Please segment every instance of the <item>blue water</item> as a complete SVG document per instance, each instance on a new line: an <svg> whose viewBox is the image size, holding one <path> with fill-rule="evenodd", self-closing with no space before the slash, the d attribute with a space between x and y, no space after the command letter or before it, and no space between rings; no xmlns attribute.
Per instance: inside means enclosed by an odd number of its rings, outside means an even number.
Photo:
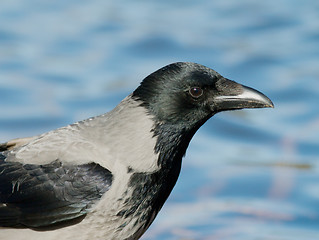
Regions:
<svg viewBox="0 0 319 240"><path fill-rule="evenodd" d="M0 141L6 141L12 138L36 135L73 122L108 111L133 90L146 75L169 63L177 61L194 61L213 68L226 77L260 90L270 97L276 105L275 109L249 110L217 114L195 136L184 160L181 176L168 201L143 239L158 240L216 240L310 240L319 239L319 60L319 0L292 1L286 0L253 1L249 0L149 1L144 0L130 1L75 0L71 1L24 0L1 0L0 8Z"/></svg>

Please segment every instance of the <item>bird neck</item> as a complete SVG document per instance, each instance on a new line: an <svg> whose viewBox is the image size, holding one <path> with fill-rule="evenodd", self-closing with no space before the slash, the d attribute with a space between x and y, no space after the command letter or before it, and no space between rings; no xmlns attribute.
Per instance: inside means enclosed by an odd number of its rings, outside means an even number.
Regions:
<svg viewBox="0 0 319 240"><path fill-rule="evenodd" d="M174 125L166 123L156 123L154 130L154 135L157 139L155 147L155 152L159 154L158 165L165 167L170 167L178 162L181 162L182 158L185 154L188 146L192 138L196 132L210 117L209 115L206 119L204 119L190 126L184 125L183 126L174 124Z"/></svg>

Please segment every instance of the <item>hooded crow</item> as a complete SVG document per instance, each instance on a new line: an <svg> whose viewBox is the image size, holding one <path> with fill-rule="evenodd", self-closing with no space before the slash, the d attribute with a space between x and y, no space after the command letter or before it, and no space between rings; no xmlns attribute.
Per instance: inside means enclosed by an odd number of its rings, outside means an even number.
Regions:
<svg viewBox="0 0 319 240"><path fill-rule="evenodd" d="M211 69L195 63L177 62L161 68L144 79L138 88L124 99L111 111L105 114L87 119L34 137L11 140L0 145L0 239L65 240L113 239L120 240L128 239L132 240L140 238L154 220L176 183L181 167L181 161L194 134L208 119L218 112L237 109L273 107L272 101L260 92L227 79Z"/></svg>

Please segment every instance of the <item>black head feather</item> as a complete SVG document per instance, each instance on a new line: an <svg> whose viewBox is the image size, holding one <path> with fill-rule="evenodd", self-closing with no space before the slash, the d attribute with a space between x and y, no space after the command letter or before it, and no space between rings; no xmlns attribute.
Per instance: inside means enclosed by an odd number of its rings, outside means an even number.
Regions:
<svg viewBox="0 0 319 240"><path fill-rule="evenodd" d="M213 113L207 105L207 100L208 90L214 89L216 81L222 78L218 73L213 70L198 64L190 63L186 63L178 62L162 68L145 78L139 87L133 92L133 98L137 99L142 101L142 105L144 105L155 118L158 122L175 125L192 125L204 118ZM200 88L204 90L203 96L196 98L192 97L189 91L193 88Z"/></svg>

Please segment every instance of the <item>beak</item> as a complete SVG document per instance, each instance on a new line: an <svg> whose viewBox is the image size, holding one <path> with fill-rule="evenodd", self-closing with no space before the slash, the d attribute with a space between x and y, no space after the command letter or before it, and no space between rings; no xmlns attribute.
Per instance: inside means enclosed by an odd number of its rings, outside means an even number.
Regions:
<svg viewBox="0 0 319 240"><path fill-rule="evenodd" d="M228 79L224 79L222 84L225 84L233 88L227 88L221 87L222 91L219 91L220 95L216 96L214 100L214 106L217 111L221 111L232 110L247 108L274 108L274 105L270 99L262 93L254 89L237 83Z"/></svg>

